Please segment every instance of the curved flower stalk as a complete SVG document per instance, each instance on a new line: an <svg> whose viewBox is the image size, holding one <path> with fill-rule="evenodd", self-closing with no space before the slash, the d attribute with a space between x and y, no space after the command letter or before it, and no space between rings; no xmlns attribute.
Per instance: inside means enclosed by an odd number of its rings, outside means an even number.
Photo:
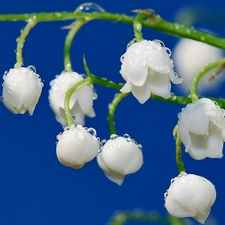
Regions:
<svg viewBox="0 0 225 225"><path fill-rule="evenodd" d="M189 93L191 83L194 78L199 71L205 66L209 63L216 61L224 57L223 51L218 48L203 43L188 39L181 39L177 44L174 49L173 54L174 63L178 73L182 76L183 80L182 84L181 84L180 88L182 92ZM212 75L215 70L215 68L213 72L213 70L204 75L199 84L199 89L205 91L203 90L208 90L214 88L221 83L221 80L224 80L224 76L219 76L212 82L206 83Z"/></svg>
<svg viewBox="0 0 225 225"><path fill-rule="evenodd" d="M108 178L112 181L119 185L122 185L125 176L136 172L140 169L143 163L143 157L140 144L139 146L133 139L131 139L128 135L124 135L123 137L113 134L110 138L104 145L101 150L102 150L97 157L97 161L99 166L103 171Z"/></svg>
<svg viewBox="0 0 225 225"><path fill-rule="evenodd" d="M74 85L83 79L82 75L75 72L65 72L60 75L50 82L49 98L50 106L55 114L57 120L63 127L67 126L66 116L64 109L64 101L67 91ZM95 113L93 107L93 99L96 99L97 97L96 93L93 92L93 85L89 85L87 86L81 87L75 91L71 97L70 102L70 107L71 113L75 118L75 123L78 124L84 125L84 119L85 115L90 117L94 117Z"/></svg>
<svg viewBox="0 0 225 225"><path fill-rule="evenodd" d="M57 135L58 142L57 144L56 151L57 157L61 164L76 169L83 167L85 163L90 161L97 156L100 147L98 138L96 138L96 131L92 128L88 128L88 129L80 125L74 126L76 125L73 125L70 127L65 128L64 132Z"/></svg>
<svg viewBox="0 0 225 225"><path fill-rule="evenodd" d="M165 206L169 213L174 216L180 218L188 217L192 217L200 223L204 224L210 212L211 207L214 203L216 199L216 191L214 185L210 181L203 177L192 174L185 174L180 175L171 180L171 184L169 188L165 194Z"/></svg>
<svg viewBox="0 0 225 225"><path fill-rule="evenodd" d="M126 84L122 87L121 92L127 93L131 91L137 100L142 104L146 102L149 99L151 92L166 99L171 97L171 80L174 84L178 84L182 82L182 79L174 72L173 67L173 62L170 58L171 53L169 49L165 47L163 43L157 40L151 41L144 40L133 44L127 49L126 53L121 56L121 61L122 63L120 72L122 76L126 81Z"/></svg>
<svg viewBox="0 0 225 225"><path fill-rule="evenodd" d="M178 116L179 118L178 125L178 129L182 143L185 145L185 152L188 152L193 158L199 160L207 158L205 157L214 158L221 158L223 155L223 143L225 140L225 121L224 114L225 116L225 111L218 106L216 102L206 98L202 98L193 103L188 104L182 111Z"/></svg>
<svg viewBox="0 0 225 225"><path fill-rule="evenodd" d="M23 67L12 69L5 73L3 77L4 82L3 83L2 99L4 104L8 110L15 114L24 114L28 109L29 115L33 115L34 110L39 99L42 91L43 84L40 77L36 72L34 66L30 66L26 67Z"/></svg>

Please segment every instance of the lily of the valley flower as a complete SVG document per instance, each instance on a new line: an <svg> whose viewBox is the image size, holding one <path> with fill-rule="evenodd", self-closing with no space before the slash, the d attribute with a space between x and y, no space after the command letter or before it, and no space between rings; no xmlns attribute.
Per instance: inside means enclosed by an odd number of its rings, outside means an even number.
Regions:
<svg viewBox="0 0 225 225"><path fill-rule="evenodd" d="M63 127L67 126L67 123L64 108L64 101L67 91L74 85L83 79L82 75L75 72L65 72L53 79L50 84L51 88L49 91L49 99L50 105L54 113L55 113L56 119ZM87 86L81 87L76 90L71 97L70 101L70 105L71 113L75 118L75 123L78 124L84 125L84 119L85 115L90 117L94 117L95 113L93 109L93 99L96 98L96 93L93 92L93 85L89 85Z"/></svg>
<svg viewBox="0 0 225 225"><path fill-rule="evenodd" d="M102 148L102 150L97 157L97 161L99 166L110 180L120 185L122 184L126 175L134 173L138 171L141 167L143 163L143 157L142 152L139 145L133 140L128 136L121 137L113 135L112 135L110 140L107 141Z"/></svg>
<svg viewBox="0 0 225 225"><path fill-rule="evenodd" d="M170 58L170 50L164 46L163 42L157 41L150 41L144 40L133 44L127 49L126 53L121 56L121 61L122 63L120 72L122 76L126 81L126 83L120 91L126 93L131 91L138 101L143 104L149 99L151 92L166 99L171 96L171 80L174 84L178 84L182 82L181 78L177 76L173 69L173 62Z"/></svg>
<svg viewBox="0 0 225 225"><path fill-rule="evenodd" d="M189 153L193 158L199 160L203 159L207 157L212 158L221 158L223 155L223 143L225 140L225 121L224 114L225 116L225 111L219 107L216 103L211 100L206 98L202 98L193 103L187 105L178 116L179 118L178 124L178 128L181 140L185 146L185 151Z"/></svg>
<svg viewBox="0 0 225 225"><path fill-rule="evenodd" d="M204 224L210 212L211 207L214 203L216 199L216 191L214 185L208 180L203 177L192 174L183 174L171 180L171 184L169 188L165 194L165 206L168 212L172 215L179 218L192 217L200 223Z"/></svg>
<svg viewBox="0 0 225 225"><path fill-rule="evenodd" d="M76 169L83 167L85 163L90 161L95 157L97 156L99 149L99 141L97 137L96 139L96 131L92 128L87 129L80 125L75 126L75 125L70 126L72 127L66 128L65 128L64 132L58 135L57 137L58 141L56 149L56 152L58 160L64 165Z"/></svg>
<svg viewBox="0 0 225 225"><path fill-rule="evenodd" d="M33 115L34 110L42 91L43 84L39 75L35 73L34 69L35 68L31 66L29 67L22 67L18 69L10 69L8 73L7 71L3 77L3 80L4 78L2 97L3 102L7 109L16 114L24 114L28 109L29 115Z"/></svg>

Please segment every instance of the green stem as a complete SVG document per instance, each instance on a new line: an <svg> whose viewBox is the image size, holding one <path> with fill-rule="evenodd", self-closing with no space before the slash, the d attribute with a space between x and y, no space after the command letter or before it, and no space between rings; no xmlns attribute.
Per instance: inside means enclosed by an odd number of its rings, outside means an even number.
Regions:
<svg viewBox="0 0 225 225"><path fill-rule="evenodd" d="M90 13L80 12L52 12L50 13L44 13L22 14L0 14L0 21L26 21L32 18L35 18L37 22L56 21L70 20L86 18L106 20L120 22L124 23L133 24L135 18L124 14L120 14L107 12L94 12ZM141 21L142 26L160 31L169 34L180 37L188 38L191 39L206 43L210 45L218 47L225 50L225 39L204 32L198 31L192 28L183 26L176 23L172 23L162 19L159 15L154 15L156 16L151 16L151 19Z"/></svg>
<svg viewBox="0 0 225 225"><path fill-rule="evenodd" d="M190 89L190 95L193 103L194 102L199 98L197 97L199 97L197 93L197 87L199 83L199 82L204 75L211 70L217 67L224 67L225 65L225 59L221 59L217 61L209 64L202 69L195 77L192 82Z"/></svg>
<svg viewBox="0 0 225 225"><path fill-rule="evenodd" d="M70 104L69 106L70 100L70 99L73 93L79 88L83 86L85 86L91 84L91 82L90 78L85 78L87 79L84 79L78 82L74 85L66 92L66 96L64 102L64 107L67 123L69 127L74 124L74 122L70 109Z"/></svg>
<svg viewBox="0 0 225 225"><path fill-rule="evenodd" d="M73 71L71 62L70 53L72 43L75 36L78 31L83 25L89 21L91 20L89 19L81 19L74 22L74 23L70 25L71 27L71 28L66 38L64 48L64 67L65 71L69 71L69 72Z"/></svg>
<svg viewBox="0 0 225 225"><path fill-rule="evenodd" d="M16 58L16 63L14 67L16 68L20 68L23 64L22 50L23 50L25 40L30 31L37 23L34 19L29 19L29 21L22 31L21 30L21 34L18 38L17 41Z"/></svg>
<svg viewBox="0 0 225 225"><path fill-rule="evenodd" d="M142 21L146 16L146 14L141 13L137 15L134 20L133 27L134 31L134 35L136 39L138 42L143 40L142 29L141 19Z"/></svg>
<svg viewBox="0 0 225 225"><path fill-rule="evenodd" d="M174 217L168 216L162 216L155 213L134 212L133 212L128 212L130 213L119 213L114 216L108 224L111 225L124 225L125 223L130 221L130 222L134 221L139 222L144 222L157 223L171 225L186 225L186 223L179 219Z"/></svg>
<svg viewBox="0 0 225 225"><path fill-rule="evenodd" d="M182 152L181 145L181 141L178 130L178 126L176 125L173 132L175 138L176 148L176 162L178 169L178 170L180 174L185 173L186 173L185 166L184 168L184 163L182 159Z"/></svg>
<svg viewBox="0 0 225 225"><path fill-rule="evenodd" d="M110 135L115 134L116 134L115 121L114 116L115 118L115 111L118 105L122 100L124 98L129 94L127 93L119 93L121 94L116 94L114 100L109 105L108 123L109 125Z"/></svg>

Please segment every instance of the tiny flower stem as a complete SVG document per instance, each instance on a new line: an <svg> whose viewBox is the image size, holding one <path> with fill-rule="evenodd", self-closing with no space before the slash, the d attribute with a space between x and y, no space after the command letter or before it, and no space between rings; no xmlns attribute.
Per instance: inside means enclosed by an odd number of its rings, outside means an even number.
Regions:
<svg viewBox="0 0 225 225"><path fill-rule="evenodd" d="M30 31L37 23L35 20L36 19L29 19L29 21L26 26L25 26L23 30L21 30L21 35L17 38L17 42L16 57L16 63L14 67L16 68L20 68L23 64L23 62L22 51L24 46L25 40Z"/></svg>
<svg viewBox="0 0 225 225"><path fill-rule="evenodd" d="M119 93L121 94L116 94L114 100L109 105L108 121L109 127L110 135L115 134L116 134L115 121L115 111L118 105L122 100L124 98L129 94L127 93Z"/></svg>
<svg viewBox="0 0 225 225"><path fill-rule="evenodd" d="M91 84L91 82L90 78L85 78L87 79L84 79L80 81L74 85L66 92L66 96L64 102L64 108L67 122L68 126L70 126L74 124L74 122L70 109L69 102L70 104L70 99L72 95L78 88L82 86L86 86L90 84Z"/></svg>
<svg viewBox="0 0 225 225"><path fill-rule="evenodd" d="M186 172L184 165L184 163L182 159L182 155L181 142L178 130L178 126L176 125L173 131L173 134L175 138L176 148L176 162L178 169L179 173L181 174Z"/></svg>
<svg viewBox="0 0 225 225"><path fill-rule="evenodd" d="M89 19L82 18L84 19L80 19L74 22L70 25L68 26L70 29L66 38L64 46L64 70L69 72L73 71L71 62L70 53L72 43L75 36L79 30L83 25L89 21L91 20ZM63 27L63 29L66 29L68 27Z"/></svg>
<svg viewBox="0 0 225 225"><path fill-rule="evenodd" d="M113 217L109 223L109 225L123 225L127 222L133 222L131 221L142 222L146 222L163 224L170 225L187 225L187 223L177 218L170 216L162 216L155 213L135 212L124 212L120 213L119 213L114 216Z"/></svg>
<svg viewBox="0 0 225 225"><path fill-rule="evenodd" d="M145 17L146 17L146 15L142 13L141 13L137 15L134 20L133 27L134 31L134 35L136 39L138 42L143 40L142 29L142 25L140 21Z"/></svg>
<svg viewBox="0 0 225 225"><path fill-rule="evenodd" d="M198 100L197 87L199 83L199 82L204 75L211 70L217 67L225 67L225 59L223 59L225 58L221 59L215 62L211 63L206 66L201 70L199 72L195 77L192 82L190 89L190 94L192 102L196 102L194 101Z"/></svg>

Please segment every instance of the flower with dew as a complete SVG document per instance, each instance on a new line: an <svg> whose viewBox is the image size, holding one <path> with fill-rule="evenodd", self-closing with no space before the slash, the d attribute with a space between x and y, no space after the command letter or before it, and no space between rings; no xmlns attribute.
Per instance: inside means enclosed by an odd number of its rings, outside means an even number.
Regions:
<svg viewBox="0 0 225 225"><path fill-rule="evenodd" d="M74 85L80 81L83 80L83 76L75 72L64 72L60 75L56 76L56 78L50 82L49 98L50 106L55 114L57 120L63 127L67 126L66 116L64 109L64 101L67 91ZM71 113L75 118L75 123L78 124L84 125L84 119L85 115L90 117L94 117L95 113L93 107L93 99L96 99L97 97L96 93L93 92L93 85L89 85L87 86L83 86L78 88L72 95L70 99L70 107Z"/></svg>
<svg viewBox="0 0 225 225"><path fill-rule="evenodd" d="M4 104L8 110L15 114L24 114L27 110L31 116L33 114L34 110L39 99L42 91L43 84L40 77L36 72L34 66L30 66L26 67L23 67L11 69L4 74L3 78L4 82L3 83L2 100Z"/></svg>
<svg viewBox="0 0 225 225"><path fill-rule="evenodd" d="M214 158L221 158L223 155L223 146L225 139L225 119L224 117L225 113L224 109L221 109L216 102L206 98L202 98L193 103L188 104L182 111L178 116L179 119L178 124L178 129L181 141L185 146L185 151L189 153L193 158L199 160L207 158L205 157Z"/></svg>
<svg viewBox="0 0 225 225"><path fill-rule="evenodd" d="M182 82L182 79L174 72L173 67L173 62L170 57L171 53L169 49L165 47L163 43L157 40L153 41L144 40L139 42L134 43L127 49L126 53L121 56L121 61L122 63L120 72L122 76L126 81L126 83L120 91L125 93L132 92L136 99L142 104L146 102L150 98L151 92L166 99L171 97L171 80L174 84L178 84Z"/></svg>
<svg viewBox="0 0 225 225"><path fill-rule="evenodd" d="M197 175L185 173L171 180L171 184L169 188L165 194L165 206L168 212L172 215L179 218L192 217L200 223L204 224L210 212L211 207L214 203L216 199L216 191L214 185L210 181L203 177Z"/></svg>
<svg viewBox="0 0 225 225"><path fill-rule="evenodd" d="M61 164L76 169L83 167L85 163L90 161L97 156L100 147L99 140L96 136L96 131L92 128L86 128L80 125L73 125L65 128L64 132L57 135L58 143L57 142L56 153L57 157Z"/></svg>
<svg viewBox="0 0 225 225"><path fill-rule="evenodd" d="M187 39L181 39L176 45L173 51L173 56L175 67L178 73L182 76L183 80L182 84L179 86L181 91L188 94L190 90L190 86L194 78L199 71L208 64L218 60L224 57L223 51L220 49L198 41ZM212 76L216 69L210 71L206 74L204 76L200 81L198 88L201 91L213 89L213 90L220 84L223 79L224 81L224 76L217 76L217 78L210 82L206 81Z"/></svg>
<svg viewBox="0 0 225 225"><path fill-rule="evenodd" d="M141 150L141 146L139 145L132 139L128 135L124 135L123 137L115 135L111 135L110 140L107 141L103 146L100 153L98 154L97 159L98 164L108 178L112 181L119 185L123 183L125 176L136 172L140 169L143 163L143 155Z"/></svg>

